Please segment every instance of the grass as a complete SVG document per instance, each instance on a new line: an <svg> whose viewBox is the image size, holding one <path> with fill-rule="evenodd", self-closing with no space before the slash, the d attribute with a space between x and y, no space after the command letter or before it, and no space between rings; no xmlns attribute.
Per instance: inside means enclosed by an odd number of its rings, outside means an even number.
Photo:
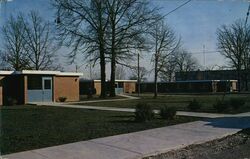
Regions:
<svg viewBox="0 0 250 159"><path fill-rule="evenodd" d="M154 99L152 94L142 94L141 99L135 100L130 100L119 102L121 101L114 101L110 102L110 101L99 103L98 102L92 103L88 103L88 105L93 106L117 107L122 108L135 108L136 105L140 102L144 102L149 104L155 109L159 109L163 106L175 107L177 110L182 111L189 111L186 106L194 99L195 99L201 103L202 107L198 110L196 111L201 112L217 113L216 112L216 111L213 107L213 105L216 101L218 99L222 99L224 95L161 95L156 99ZM240 109L236 110L229 109L221 113L226 113L233 114L245 112L250 112L250 95L246 94L228 94L230 95L226 95L224 99L228 100L233 97L233 98L238 97L242 98L246 100L246 104L242 107Z"/></svg>
<svg viewBox="0 0 250 159"><path fill-rule="evenodd" d="M80 101L84 101L99 100L103 100L118 99L122 99L126 97L118 96L112 97L108 97L104 99L99 97L98 95L94 95L90 98L89 99L87 95L80 95Z"/></svg>
<svg viewBox="0 0 250 159"><path fill-rule="evenodd" d="M6 154L23 151L68 143L102 137L138 131L165 126L198 120L200 118L184 117L177 117L176 119L168 121L158 117L151 121L144 123L139 123L134 121L134 114L132 113L119 112L103 111L79 109L67 108L44 107L28 106L15 106L11 107L4 107L0 108L2 121L1 136L1 148L2 154Z"/></svg>

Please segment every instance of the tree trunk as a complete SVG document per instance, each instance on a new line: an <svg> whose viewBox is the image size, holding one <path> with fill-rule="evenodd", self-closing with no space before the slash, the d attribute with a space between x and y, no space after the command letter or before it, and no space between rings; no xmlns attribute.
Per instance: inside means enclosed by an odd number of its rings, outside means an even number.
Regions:
<svg viewBox="0 0 250 159"><path fill-rule="evenodd" d="M154 98L157 98L158 94L158 90L157 86L158 88L157 84L158 70L158 57L156 52L155 57L155 66L154 70L155 68L154 82Z"/></svg>
<svg viewBox="0 0 250 159"><path fill-rule="evenodd" d="M237 73L238 87L238 92L241 92L241 78L240 77L241 75L240 71L242 70L238 69L237 68Z"/></svg>
<svg viewBox="0 0 250 159"><path fill-rule="evenodd" d="M106 80L105 65L106 67L105 61L105 57L104 52L100 51L100 62L101 76L101 92L100 96L101 98L105 98L106 96Z"/></svg>
<svg viewBox="0 0 250 159"><path fill-rule="evenodd" d="M115 55L116 54L112 55L111 64L111 71L110 86L110 97L115 97L116 96L115 87L115 78L116 66Z"/></svg>
<svg viewBox="0 0 250 159"><path fill-rule="evenodd" d="M112 30L111 35L112 33L111 38L112 38L111 41L111 69L110 86L110 97L114 97L116 96L115 87L115 80L116 76L115 78L116 68L116 47L115 49L116 45L115 43L116 41L116 20L113 10L111 13L111 22Z"/></svg>

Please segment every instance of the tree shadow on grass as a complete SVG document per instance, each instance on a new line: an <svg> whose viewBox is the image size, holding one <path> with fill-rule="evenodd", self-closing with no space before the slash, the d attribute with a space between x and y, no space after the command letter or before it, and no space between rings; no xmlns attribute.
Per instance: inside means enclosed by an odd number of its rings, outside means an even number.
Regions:
<svg viewBox="0 0 250 159"><path fill-rule="evenodd" d="M205 125L209 125L215 127L222 128L239 129L243 129L250 128L250 116L247 116L243 117L227 117L212 119L205 119L202 121L210 122Z"/></svg>

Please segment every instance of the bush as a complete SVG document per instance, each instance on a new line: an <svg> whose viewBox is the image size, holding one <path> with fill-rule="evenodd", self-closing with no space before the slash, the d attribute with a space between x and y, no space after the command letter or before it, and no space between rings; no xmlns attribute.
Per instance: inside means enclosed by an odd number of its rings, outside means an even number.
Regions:
<svg viewBox="0 0 250 159"><path fill-rule="evenodd" d="M65 102L67 98L68 97L60 97L58 98L60 102Z"/></svg>
<svg viewBox="0 0 250 159"><path fill-rule="evenodd" d="M200 102L199 102L195 99L193 99L189 104L187 107L189 110L194 111L195 111L201 108L201 106L202 106Z"/></svg>
<svg viewBox="0 0 250 159"><path fill-rule="evenodd" d="M136 106L135 116L135 120L141 122L149 121L153 119L154 118L154 114L153 110L151 106L145 103L138 103Z"/></svg>
<svg viewBox="0 0 250 159"><path fill-rule="evenodd" d="M173 107L162 107L160 110L160 116L164 119L170 119L171 120L172 118L173 120L176 115L176 109Z"/></svg>
<svg viewBox="0 0 250 159"><path fill-rule="evenodd" d="M245 99L241 98L230 98L229 102L231 103L229 103L231 107L235 110L236 110L245 105L246 102Z"/></svg>
<svg viewBox="0 0 250 159"><path fill-rule="evenodd" d="M9 106L13 106L17 105L18 102L17 99L10 97L8 97L7 100L7 105Z"/></svg>
<svg viewBox="0 0 250 159"><path fill-rule="evenodd" d="M220 113L226 111L228 108L228 102L223 100L218 99L217 101L216 99L216 102L213 106L215 110L216 108L216 111Z"/></svg>

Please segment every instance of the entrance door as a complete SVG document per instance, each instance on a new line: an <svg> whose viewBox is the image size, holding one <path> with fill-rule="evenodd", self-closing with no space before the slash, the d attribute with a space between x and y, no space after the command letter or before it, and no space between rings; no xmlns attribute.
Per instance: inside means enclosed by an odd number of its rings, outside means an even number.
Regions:
<svg viewBox="0 0 250 159"><path fill-rule="evenodd" d="M52 102L52 78L50 77L43 77L42 80L42 89L43 93L42 98L43 98L42 101L45 102Z"/></svg>

